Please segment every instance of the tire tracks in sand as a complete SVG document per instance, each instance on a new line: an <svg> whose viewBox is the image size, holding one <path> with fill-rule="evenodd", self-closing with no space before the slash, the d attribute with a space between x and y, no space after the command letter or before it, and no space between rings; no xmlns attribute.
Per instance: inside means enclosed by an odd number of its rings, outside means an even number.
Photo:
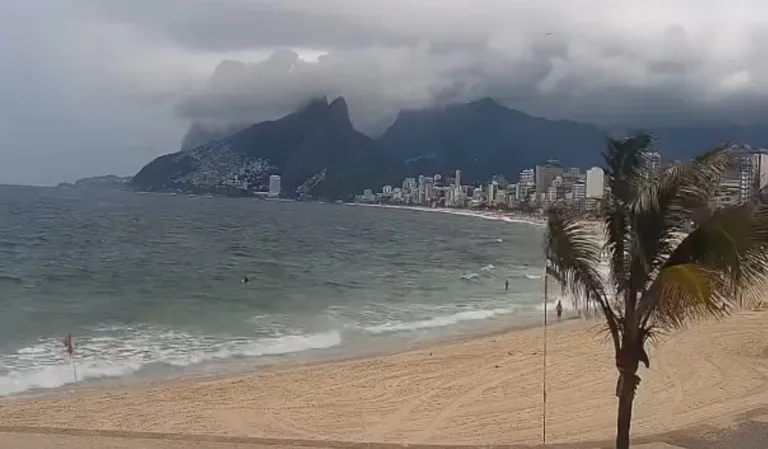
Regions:
<svg viewBox="0 0 768 449"><path fill-rule="evenodd" d="M666 341L661 347L657 357L662 372L666 378L670 379L673 385L673 402L675 406L679 406L684 399L684 390L682 381L679 378L675 370L671 368L667 360L667 355L674 347L675 338L673 337Z"/></svg>
<svg viewBox="0 0 768 449"><path fill-rule="evenodd" d="M522 371L514 369L509 373L493 379L482 382L483 379L487 379L487 372L500 367L496 364L489 364L478 368L469 375L448 382L444 382L431 386L427 392L418 395L409 400L368 432L367 438L372 441L384 441L386 436L391 433L393 429L398 429L400 423L406 419L411 413L426 402L449 389L456 387L467 386L467 390L450 399L443 407L439 408L432 418L427 422L423 430L419 431L413 438L414 441L425 442L437 432L444 421L454 415L460 406L478 397L486 390L510 380L519 377L529 371L534 371L538 368L534 367Z"/></svg>

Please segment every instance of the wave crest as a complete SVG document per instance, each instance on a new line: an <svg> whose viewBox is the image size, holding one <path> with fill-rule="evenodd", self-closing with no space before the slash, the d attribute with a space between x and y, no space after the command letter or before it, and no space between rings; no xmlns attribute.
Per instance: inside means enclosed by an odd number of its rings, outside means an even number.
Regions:
<svg viewBox="0 0 768 449"><path fill-rule="evenodd" d="M369 333L376 334L411 331L449 326L457 324L464 321L483 320L499 316L513 314L515 309L505 308L497 309L464 311L449 315L438 316L426 319L408 322L391 322L365 327L364 330Z"/></svg>
<svg viewBox="0 0 768 449"><path fill-rule="evenodd" d="M341 344L343 335L338 331L252 339L238 338L223 340L209 336L197 336L175 331L160 331L156 329L138 329L130 327L109 326L103 328L104 335L75 337L75 359L79 380L89 380L121 377L136 373L150 365L166 365L176 367L185 367L212 361L218 361L242 357L252 357L287 354L334 347ZM36 344L18 349L15 354L0 356L0 396L22 393L29 390L55 388L74 383L73 371L58 339L46 339Z"/></svg>

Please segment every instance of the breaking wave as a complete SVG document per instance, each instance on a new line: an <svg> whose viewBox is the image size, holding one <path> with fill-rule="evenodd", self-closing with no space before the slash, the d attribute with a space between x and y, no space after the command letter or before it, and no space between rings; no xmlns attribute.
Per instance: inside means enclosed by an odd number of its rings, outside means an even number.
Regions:
<svg viewBox="0 0 768 449"><path fill-rule="evenodd" d="M259 339L236 338L225 340L216 337L150 328L110 326L91 336L75 337L75 361L79 380L120 377L133 374L151 365L168 365L174 367L185 367L212 361L221 361L235 358L287 354L334 347L341 344L342 338L340 331L332 331L321 333L289 335ZM0 396L21 393L29 390L55 388L74 383L74 373L60 340L50 338L17 350L14 354L0 356Z"/></svg>
<svg viewBox="0 0 768 449"><path fill-rule="evenodd" d="M421 320L405 322L391 322L365 327L364 330L369 333L378 334L396 332L412 331L424 329L436 328L454 325L465 321L484 320L500 316L513 314L515 309L507 308L499 308L495 309L466 311L459 312L449 315L438 316Z"/></svg>

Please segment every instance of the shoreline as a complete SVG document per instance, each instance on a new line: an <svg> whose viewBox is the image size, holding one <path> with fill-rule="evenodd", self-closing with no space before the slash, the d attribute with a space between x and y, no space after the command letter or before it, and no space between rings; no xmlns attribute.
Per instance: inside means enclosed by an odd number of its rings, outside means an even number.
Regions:
<svg viewBox="0 0 768 449"><path fill-rule="evenodd" d="M355 447L361 444L412 445L493 445L536 444L541 441L542 332L539 327L439 343L401 353L330 362L266 367L258 374L219 378L163 381L120 388L92 388L52 395L0 399L0 420L6 429L67 434L113 435L122 433L162 438L256 441L265 444L288 445L303 441L317 445ZM742 312L721 321L696 322L687 330L671 334L651 350L651 370L642 369L633 424L633 439L705 425L725 427L741 414L768 405L768 380L762 374L768 367L763 351L768 344L768 312ZM615 370L611 348L599 333L599 323L574 320L551 326L548 333L548 441L554 444L593 442L610 439L615 428Z"/></svg>
<svg viewBox="0 0 768 449"><path fill-rule="evenodd" d="M278 366L301 366L392 355L427 347L529 329L543 327L542 319L535 316L511 314L505 316L458 322L435 329L424 329L425 335L407 335L415 332L396 332L388 336L380 336L381 341L368 347L350 344L270 356L261 356L246 360L235 360L205 363L199 366L189 366L186 371L156 375L136 373L113 377L89 378L77 386L69 383L60 386L44 388L34 388L5 395L0 398L33 397L56 395L74 390L112 388L120 388L133 385L141 386L158 382L172 382L176 380L210 380L256 373L263 369ZM426 212L433 212L519 224L542 226L543 223L504 213L470 211L451 209L437 209L420 207L360 204L351 203L357 206L390 208ZM575 318L566 306L565 322ZM552 299L548 307L551 316L556 299Z"/></svg>
<svg viewBox="0 0 768 449"><path fill-rule="evenodd" d="M413 342L402 348L377 348L368 352L307 358L297 357L293 359L273 362L257 363L232 371L202 374L186 374L156 378L128 379L115 378L101 383L81 383L77 385L68 384L60 387L36 390L0 397L0 410L5 402L13 402L19 400L42 399L84 394L103 393L111 393L119 391L142 391L160 386L187 386L199 383L220 382L236 379L257 378L265 372L289 370L364 362L376 359L400 356L416 352L433 352L437 349L447 346L468 344L477 340L497 338L527 332L543 331L544 327L543 322L531 322L518 325L512 324L492 330L479 330L471 332L450 334ZM600 327L602 323L593 319L589 320L574 316L568 316L559 321L550 320L547 326L548 331L566 328Z"/></svg>
<svg viewBox="0 0 768 449"><path fill-rule="evenodd" d="M391 205L383 204L353 203L343 203L347 206L367 207L415 211L420 212L442 213L449 215L472 217L497 221L503 221L509 223L527 224L542 227L546 226L546 222L543 218L536 219L529 215L520 214L498 211L445 208L434 208L423 206Z"/></svg>

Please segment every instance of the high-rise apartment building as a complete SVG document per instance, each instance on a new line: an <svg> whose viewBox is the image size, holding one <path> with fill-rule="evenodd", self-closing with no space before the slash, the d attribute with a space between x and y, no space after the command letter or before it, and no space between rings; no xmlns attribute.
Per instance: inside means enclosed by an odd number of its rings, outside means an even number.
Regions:
<svg viewBox="0 0 768 449"><path fill-rule="evenodd" d="M528 185L535 185L535 173L534 169L525 169L520 171L519 176L519 184Z"/></svg>
<svg viewBox="0 0 768 449"><path fill-rule="evenodd" d="M536 191L539 193L547 193L552 180L563 174L563 169L561 163L556 160L550 160L545 164L535 166L535 179Z"/></svg>
<svg viewBox="0 0 768 449"><path fill-rule="evenodd" d="M486 205L490 205L494 204L497 187L498 184L494 182L490 182L487 186L486 199Z"/></svg>
<svg viewBox="0 0 768 449"><path fill-rule="evenodd" d="M740 185L740 202L746 202L755 197L768 183L768 154L762 153L751 153L743 155L739 159L739 166L738 166Z"/></svg>
<svg viewBox="0 0 768 449"><path fill-rule="evenodd" d="M757 196L768 184L768 154L760 152L754 152L751 147L745 146L740 149L742 153L737 159L736 166L727 171L716 192L712 202L712 207L719 207L748 202Z"/></svg>
<svg viewBox="0 0 768 449"><path fill-rule="evenodd" d="M586 197L586 185L584 181L579 180L573 184L572 191L574 201L583 201Z"/></svg>
<svg viewBox="0 0 768 449"><path fill-rule="evenodd" d="M586 198L603 198L605 189L604 184L604 172L602 168L598 167L593 167L586 171L586 179L585 194Z"/></svg>
<svg viewBox="0 0 768 449"><path fill-rule="evenodd" d="M432 177L424 177L424 187L425 201L430 202L434 200L436 195L434 185L436 180Z"/></svg>
<svg viewBox="0 0 768 449"><path fill-rule="evenodd" d="M416 179L411 177L407 178L405 178L403 182L402 189L405 194L413 194L416 188Z"/></svg>

